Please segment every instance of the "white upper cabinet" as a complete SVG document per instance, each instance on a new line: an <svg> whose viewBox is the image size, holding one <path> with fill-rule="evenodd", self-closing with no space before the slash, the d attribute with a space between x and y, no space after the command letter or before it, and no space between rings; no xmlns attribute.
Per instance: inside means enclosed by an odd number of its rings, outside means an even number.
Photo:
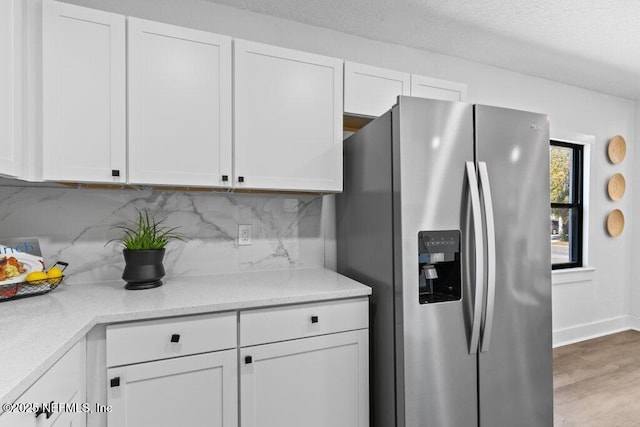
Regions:
<svg viewBox="0 0 640 427"><path fill-rule="evenodd" d="M43 0L42 115L42 179L54 181L212 187L245 190L342 192L343 60L241 40L232 41L230 37L114 14L50 0ZM9 174L0 162L0 174ZM2 113L7 107L0 103Z"/></svg>
<svg viewBox="0 0 640 427"><path fill-rule="evenodd" d="M21 157L22 151L21 112L22 104L22 54L21 43L22 13L22 2L18 0L2 0L0 4L0 60L0 175L15 176L20 176L22 171Z"/></svg>
<svg viewBox="0 0 640 427"><path fill-rule="evenodd" d="M128 18L129 182L133 184L149 184L191 186L230 187L232 171L232 68L231 37L133 18Z"/></svg>
<svg viewBox="0 0 640 427"><path fill-rule="evenodd" d="M467 99L467 86L466 84L417 75L411 75L411 96L444 100L451 101L465 102Z"/></svg>
<svg viewBox="0 0 640 427"><path fill-rule="evenodd" d="M417 75L345 61L344 72L344 113L353 116L380 116L396 104L398 95L438 99L452 101L467 101L467 88L466 84Z"/></svg>
<svg viewBox="0 0 640 427"><path fill-rule="evenodd" d="M242 40L234 40L234 185L238 190L243 188L273 190L342 192L342 152L343 64L342 60Z"/></svg>
<svg viewBox="0 0 640 427"><path fill-rule="evenodd" d="M345 61L344 72L344 113L378 117L396 104L398 95L410 95L411 74L407 73Z"/></svg>
<svg viewBox="0 0 640 427"><path fill-rule="evenodd" d="M125 17L118 15L59 2L43 1L43 176L45 180L53 180L83 182L122 183L126 181L126 60Z"/></svg>

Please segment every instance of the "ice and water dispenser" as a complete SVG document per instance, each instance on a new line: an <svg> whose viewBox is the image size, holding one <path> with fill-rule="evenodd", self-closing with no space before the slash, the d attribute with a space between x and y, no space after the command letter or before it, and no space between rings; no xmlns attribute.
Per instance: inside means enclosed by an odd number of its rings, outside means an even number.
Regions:
<svg viewBox="0 0 640 427"><path fill-rule="evenodd" d="M448 230L446 231L419 231L418 239L419 258L418 262L419 274L419 300L420 304L434 303L461 300L461 270L460 247L460 230Z"/></svg>

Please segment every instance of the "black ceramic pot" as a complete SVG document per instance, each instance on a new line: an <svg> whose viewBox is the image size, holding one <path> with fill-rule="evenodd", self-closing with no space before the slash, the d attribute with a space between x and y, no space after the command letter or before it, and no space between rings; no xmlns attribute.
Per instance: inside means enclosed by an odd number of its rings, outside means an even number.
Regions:
<svg viewBox="0 0 640 427"><path fill-rule="evenodd" d="M166 250L165 249L135 250L123 249L123 253L125 261L125 268L123 272L122 279L127 282L125 289L137 290L154 288L163 285L161 280L165 273L163 265L163 258Z"/></svg>

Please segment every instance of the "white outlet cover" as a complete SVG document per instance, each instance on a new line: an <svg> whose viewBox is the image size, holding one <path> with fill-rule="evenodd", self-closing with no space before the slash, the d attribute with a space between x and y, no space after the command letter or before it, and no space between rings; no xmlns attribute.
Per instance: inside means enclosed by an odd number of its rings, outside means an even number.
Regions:
<svg viewBox="0 0 640 427"><path fill-rule="evenodd" d="M239 225L238 228L238 245L240 246L251 245L251 225Z"/></svg>

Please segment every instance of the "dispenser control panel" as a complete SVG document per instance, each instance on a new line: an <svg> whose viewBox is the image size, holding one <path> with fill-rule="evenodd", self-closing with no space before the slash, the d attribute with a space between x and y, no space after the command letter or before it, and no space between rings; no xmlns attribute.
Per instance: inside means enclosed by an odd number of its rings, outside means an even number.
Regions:
<svg viewBox="0 0 640 427"><path fill-rule="evenodd" d="M460 230L440 230L438 231L419 231L418 237L419 302L422 304L461 300L461 271L460 248Z"/></svg>

